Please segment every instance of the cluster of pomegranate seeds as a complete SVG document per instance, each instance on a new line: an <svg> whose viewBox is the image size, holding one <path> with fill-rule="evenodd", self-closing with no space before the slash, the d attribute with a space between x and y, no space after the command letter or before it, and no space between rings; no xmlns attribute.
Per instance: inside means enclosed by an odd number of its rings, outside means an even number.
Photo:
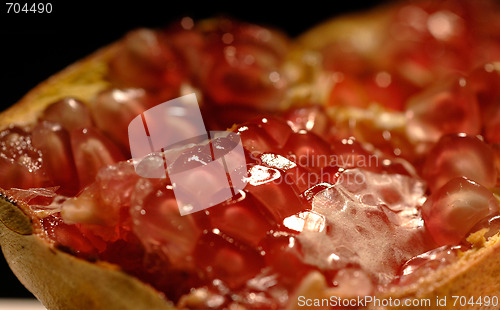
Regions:
<svg viewBox="0 0 500 310"><path fill-rule="evenodd" d="M356 40L325 45L314 57L320 56L316 69L332 79L324 102L294 100L295 73L303 64L289 63L290 39L277 31L224 18L196 24L189 17L163 30L139 29L125 36L121 49L110 62L108 78L112 86L87 103L71 97L53 103L42 112L37 123L24 129L14 125L0 132L0 187L13 197L30 205L41 233L63 250L88 260L102 260L117 264L125 271L154 286L182 308L221 308L240 305L256 309L284 307L309 273L320 273L332 291L345 296L372 295L392 284L405 285L458 259L459 252L471 247L466 237L481 231L486 239L500 231L500 154L500 11L492 1L423 1L397 5L379 50L369 55L361 51ZM127 126L134 117L160 103L185 93L188 89L197 91L207 130L230 130L240 136L245 152L248 185L230 199L203 211L181 216L170 180L139 177L130 156ZM140 169L146 169L159 158L170 158L172 171L186 171L210 161L207 145L194 145L152 156ZM177 188L197 199L204 199L203 180L193 172L189 188ZM211 141L220 150L232 147L223 139Z"/></svg>

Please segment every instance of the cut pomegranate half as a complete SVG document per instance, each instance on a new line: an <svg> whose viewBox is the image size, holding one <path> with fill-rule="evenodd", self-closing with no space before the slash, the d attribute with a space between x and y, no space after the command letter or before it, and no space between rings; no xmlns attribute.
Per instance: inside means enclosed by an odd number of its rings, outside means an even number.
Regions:
<svg viewBox="0 0 500 310"><path fill-rule="evenodd" d="M473 288L469 272L479 272L481 259L498 262L500 151L497 138L498 54L479 51L481 46L495 46L499 31L483 31L479 16L500 17L494 6L467 1L459 6L421 1L387 10L370 46L372 33L364 25L363 35L342 36L304 36L295 46L279 31L226 19L195 23L190 19L162 30L140 29L130 33L104 57L97 59L105 70L91 96L58 97L40 105L36 120L26 125L9 124L0 131L1 242L14 237L14 244L6 243L6 255L36 248L45 253L38 269L20 263L18 270L26 278L52 267L50 255L66 269L66 257L80 276L87 267L101 269L127 280L117 282L123 298L135 298L123 293L124 283L162 296L160 300L184 309L295 309L301 297L321 299L378 296L413 298L441 292L446 296L472 293L499 295L498 286ZM130 121L157 104L192 91L197 93L207 130L226 130L241 140L244 177L236 181L226 168L231 159L214 162L213 156L234 146L235 140L220 138L153 151L145 160L130 157L127 127ZM183 215L179 208L193 208L183 198L210 203L225 188L211 172L222 172L230 185L241 181L246 187L231 192L232 197L203 210ZM54 301L52 288L60 289L67 282L51 280L47 294L37 290L39 297L58 310L82 306L69 298ZM164 135L188 136L194 129L181 122ZM160 167L171 174L148 178L135 171ZM85 301L92 300L100 283L82 284ZM493 263L481 272L486 278L500 267ZM172 121L172 116L161 114L159 122L147 124L161 129L160 120ZM186 183L173 182L175 173L183 173ZM33 291L43 286L35 280L26 281ZM463 41L470 37L476 45L466 46ZM38 91L50 93L52 83ZM214 185L215 192L208 192L206 184Z"/></svg>

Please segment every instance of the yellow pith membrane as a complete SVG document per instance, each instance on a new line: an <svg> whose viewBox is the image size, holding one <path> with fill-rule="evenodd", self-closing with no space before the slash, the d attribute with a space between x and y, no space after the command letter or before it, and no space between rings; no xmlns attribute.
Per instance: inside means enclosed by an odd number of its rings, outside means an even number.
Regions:
<svg viewBox="0 0 500 310"><path fill-rule="evenodd" d="M293 40L276 30L229 19L196 21L186 18L163 29L139 29L70 67L38 86L10 109L0 114L0 221L0 240L5 257L20 280L50 309L347 309L498 309L500 290L500 201L500 7L495 1L419 1L398 3L363 14L342 17L319 25ZM136 116L165 101L195 92L207 130L238 133L245 152L246 187L224 202L193 214L181 215L170 178L142 178L133 167L140 159L131 159L127 126ZM204 184L218 181L196 169L211 160L207 142L157 153L155 158L169 158L169 171L190 171L189 183L175 188L196 201L211 200L203 190ZM235 146L229 135L211 139L214 149L229 150ZM168 136L194 130L189 125L178 125L178 132L164 132ZM155 164L153 160L140 163L146 166Z"/></svg>

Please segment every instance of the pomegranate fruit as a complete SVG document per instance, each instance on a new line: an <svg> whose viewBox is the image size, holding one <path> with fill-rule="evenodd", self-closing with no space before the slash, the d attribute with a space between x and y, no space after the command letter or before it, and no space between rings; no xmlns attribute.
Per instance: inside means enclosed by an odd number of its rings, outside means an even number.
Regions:
<svg viewBox="0 0 500 310"><path fill-rule="evenodd" d="M411 301L428 299L431 303L417 309L453 309L452 296L489 297L490 304L467 304L466 309L496 309L498 305L500 264L499 219L499 148L496 137L498 102L498 54L484 52L481 47L498 45L499 32L487 24L500 17L500 8L492 1L465 1L457 5L424 1L397 4L362 15L335 19L307 32L293 42L279 31L228 19L214 19L198 23L186 19L165 29L133 31L120 41L57 75L0 116L0 240L5 256L22 282L50 309L302 309L301 303L369 296L400 301L405 306L381 306L385 309L415 309ZM207 131L230 130L232 139L217 138L150 153L146 161L130 157L127 127L136 116L159 103L185 94L189 89L198 94ZM196 213L182 212L200 200L211 202L218 193L206 192L204 182L223 189L211 172L229 163L209 162L234 146L234 136L240 138L246 164L236 167L244 172L245 188L232 191L232 197ZM145 178L136 169L162 168L171 174L161 178ZM195 128L177 123L180 136L187 137ZM381 309L375 304L348 304L353 309ZM175 173L185 174L185 184L173 182ZM93 81L74 79L90 71ZM444 307L436 296L449 299ZM190 196L191 205L181 201Z"/></svg>

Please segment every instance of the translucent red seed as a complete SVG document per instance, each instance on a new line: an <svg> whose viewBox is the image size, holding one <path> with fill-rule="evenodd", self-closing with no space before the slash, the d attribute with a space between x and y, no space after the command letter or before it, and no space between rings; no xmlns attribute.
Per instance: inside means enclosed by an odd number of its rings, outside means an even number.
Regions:
<svg viewBox="0 0 500 310"><path fill-rule="evenodd" d="M442 135L452 133L466 133L472 135L480 134L481 128L481 118L478 104L474 93L464 77L450 80L441 81L411 98L407 104L406 114L408 119L407 132L410 138L415 141L436 142Z"/></svg>
<svg viewBox="0 0 500 310"><path fill-rule="evenodd" d="M81 189L93 182L100 168L117 162L126 159L116 145L95 128L91 127L82 129L75 130L70 133L71 145L73 155Z"/></svg>
<svg viewBox="0 0 500 310"><path fill-rule="evenodd" d="M440 245L449 245L458 244L475 225L484 218L488 216L499 212L500 208L499 202L488 189L481 185L467 179L462 177L452 179L431 195L422 207L422 217L427 228L435 241Z"/></svg>
<svg viewBox="0 0 500 310"><path fill-rule="evenodd" d="M72 153L69 135L68 131L59 124L45 121L39 123L33 128L32 133L33 145L40 150L43 156L43 165L51 181L55 185L60 186L60 193L68 195L73 195L77 193L79 189L79 184Z"/></svg>
<svg viewBox="0 0 500 310"><path fill-rule="evenodd" d="M463 176L476 182L487 188L491 188L495 186L497 178L494 153L491 147L484 142L479 137L460 134L450 134L442 137L429 152L423 167L422 174L428 183L431 190L435 191L449 181L454 178Z"/></svg>
<svg viewBox="0 0 500 310"><path fill-rule="evenodd" d="M47 121L59 124L68 131L71 131L75 129L86 128L92 126L93 124L91 112L85 103L75 98L64 98L50 105L45 109L40 118L41 121Z"/></svg>
<svg viewBox="0 0 500 310"><path fill-rule="evenodd" d="M5 189L13 187L22 188L41 187L48 181L43 168L43 160L42 152L33 145L31 134L19 127L11 127L0 132L0 173L2 176L0 179L0 186Z"/></svg>

